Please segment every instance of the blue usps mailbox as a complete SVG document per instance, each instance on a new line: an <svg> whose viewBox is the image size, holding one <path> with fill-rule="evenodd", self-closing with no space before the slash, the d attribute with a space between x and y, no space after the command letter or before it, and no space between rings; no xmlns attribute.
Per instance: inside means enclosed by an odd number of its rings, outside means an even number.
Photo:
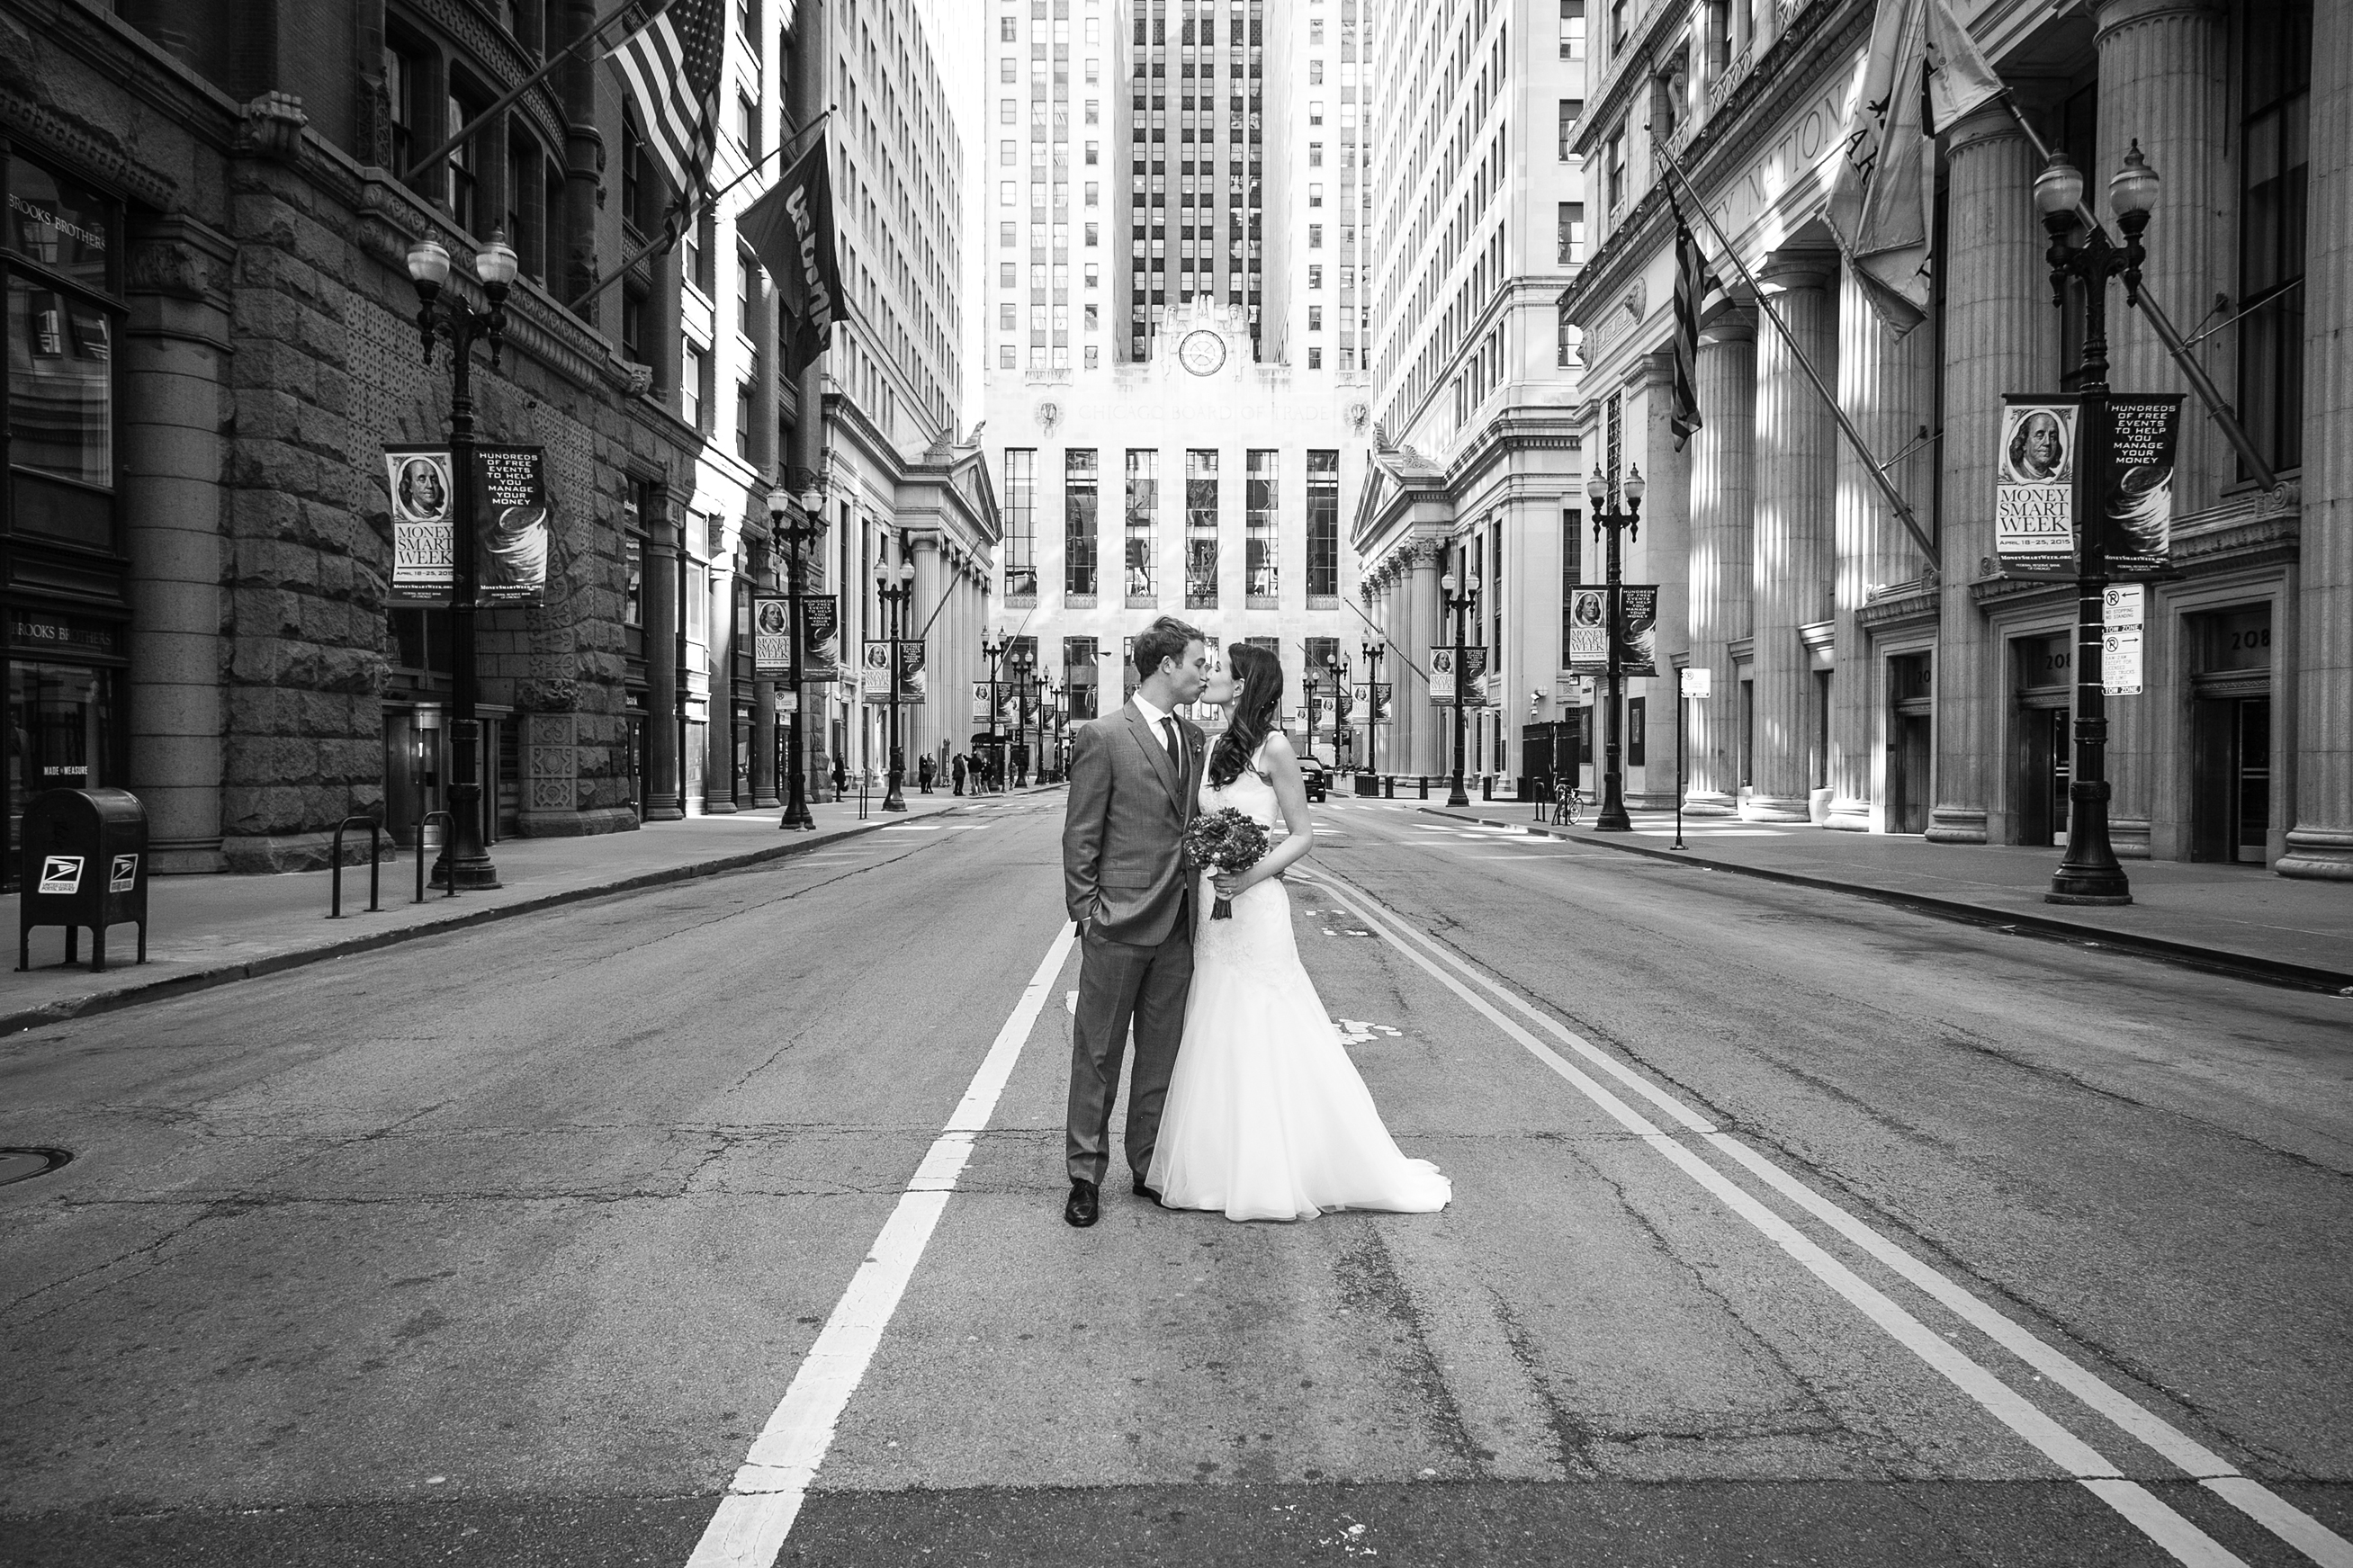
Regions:
<svg viewBox="0 0 2353 1568"><path fill-rule="evenodd" d="M115 923L132 922L138 927L138 963L145 962L148 880L148 824L142 803L127 790L104 788L87 790L50 790L36 795L26 807L21 827L20 971L29 968L29 933L38 926L66 926L66 962L76 963L80 927L90 927L92 934L91 971L104 972L107 928Z"/></svg>

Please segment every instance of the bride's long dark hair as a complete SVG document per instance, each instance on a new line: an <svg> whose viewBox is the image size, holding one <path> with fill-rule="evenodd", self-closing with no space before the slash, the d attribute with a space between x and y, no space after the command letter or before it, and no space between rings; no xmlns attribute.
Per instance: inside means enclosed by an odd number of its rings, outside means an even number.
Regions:
<svg viewBox="0 0 2353 1568"><path fill-rule="evenodd" d="M1226 728L1211 758L1208 775L1213 786L1226 788L1237 779L1270 733L1276 728L1285 682L1280 660L1273 653L1243 642L1229 644L1227 652L1237 689Z"/></svg>

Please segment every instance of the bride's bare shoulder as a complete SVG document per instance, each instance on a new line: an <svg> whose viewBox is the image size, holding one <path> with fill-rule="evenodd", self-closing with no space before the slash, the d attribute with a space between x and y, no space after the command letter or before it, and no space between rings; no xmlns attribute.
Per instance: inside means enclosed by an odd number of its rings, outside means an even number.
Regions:
<svg viewBox="0 0 2353 1568"><path fill-rule="evenodd" d="M1261 754L1270 773L1283 770L1297 771L1296 752L1286 733L1279 729L1269 732L1261 747Z"/></svg>

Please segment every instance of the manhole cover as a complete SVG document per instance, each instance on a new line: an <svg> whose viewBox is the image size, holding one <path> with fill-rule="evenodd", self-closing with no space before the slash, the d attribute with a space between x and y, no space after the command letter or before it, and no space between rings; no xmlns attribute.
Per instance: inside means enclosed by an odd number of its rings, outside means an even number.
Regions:
<svg viewBox="0 0 2353 1568"><path fill-rule="evenodd" d="M64 1150L38 1148L0 1148L0 1185L38 1176L58 1168L70 1161L72 1155Z"/></svg>

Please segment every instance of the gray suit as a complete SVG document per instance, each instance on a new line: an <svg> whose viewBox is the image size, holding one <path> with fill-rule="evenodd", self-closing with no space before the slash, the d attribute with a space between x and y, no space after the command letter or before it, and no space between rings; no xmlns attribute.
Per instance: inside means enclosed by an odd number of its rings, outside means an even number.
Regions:
<svg viewBox="0 0 2353 1568"><path fill-rule="evenodd" d="M1071 1177L1101 1183L1108 1163L1108 1122L1132 1022L1136 1047L1124 1140L1127 1158L1138 1180L1147 1170L1181 1037L1192 966L1190 877L1182 854L1182 836L1195 811L1206 754L1202 731L1181 719L1176 720L1184 766L1170 759L1164 739L1132 703L1074 732L1062 848L1070 918L1082 924L1081 984L1075 1015L1068 1119L1068 1160Z"/></svg>

